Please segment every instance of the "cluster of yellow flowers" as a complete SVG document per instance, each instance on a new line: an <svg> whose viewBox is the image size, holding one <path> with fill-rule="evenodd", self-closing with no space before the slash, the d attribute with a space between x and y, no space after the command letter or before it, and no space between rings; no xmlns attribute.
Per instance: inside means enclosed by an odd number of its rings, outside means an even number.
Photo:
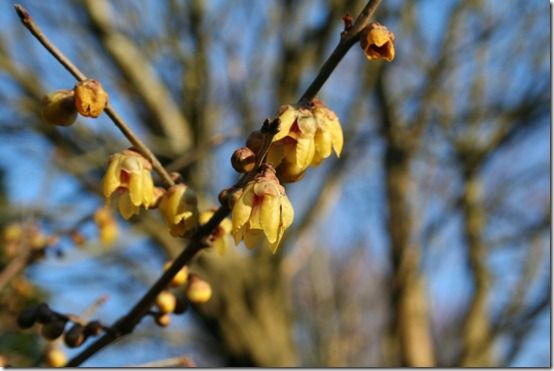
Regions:
<svg viewBox="0 0 554 371"><path fill-rule="evenodd" d="M221 255L227 248L227 235L232 234L237 245L242 240L249 249L261 244L269 247L273 252L277 251L285 230L293 223L294 211L281 182L293 182L302 178L308 167L317 166L334 151L339 157L343 146L343 136L338 116L317 99L308 104L296 106L288 105L281 107L279 115L279 130L268 142L266 162L256 169L257 156L263 155L263 134L255 131L246 143L253 148L243 147L235 151L232 160L234 169L241 172L254 172L246 183L234 192L234 201L230 203L232 220L224 219L212 234L213 248ZM127 219L139 213L140 209L159 208L171 234L176 237L187 237L212 217L213 211L199 212L196 194L186 185L180 182L166 190L155 186L151 175L152 166L148 160L136 151L129 149L112 155L103 182L103 192L106 200L115 199L122 216Z"/></svg>

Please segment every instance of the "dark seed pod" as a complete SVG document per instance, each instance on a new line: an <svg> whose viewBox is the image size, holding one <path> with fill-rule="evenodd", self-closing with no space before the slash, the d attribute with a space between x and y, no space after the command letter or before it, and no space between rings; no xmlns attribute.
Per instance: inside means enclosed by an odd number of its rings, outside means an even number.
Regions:
<svg viewBox="0 0 554 371"><path fill-rule="evenodd" d="M175 308L173 312L175 314L181 314L187 311L189 306L188 302L183 298L179 296L177 296L176 299L176 304Z"/></svg>
<svg viewBox="0 0 554 371"><path fill-rule="evenodd" d="M78 347L84 342L86 338L84 328L81 324L75 324L65 333L64 340L65 344L69 347L72 348Z"/></svg>
<svg viewBox="0 0 554 371"><path fill-rule="evenodd" d="M33 307L27 308L20 312L20 313L17 318L17 325L22 329L27 329L33 326L35 323L37 319L37 308L38 307L34 306Z"/></svg>
<svg viewBox="0 0 554 371"><path fill-rule="evenodd" d="M234 152L231 158L231 162L233 167L237 172L242 173L248 172L254 169L256 162L256 156L250 148L246 147L241 147Z"/></svg>
<svg viewBox="0 0 554 371"><path fill-rule="evenodd" d="M41 333L43 337L49 340L53 340L57 338L63 334L64 332L66 321L59 319L55 319L50 322L45 324L44 324L41 330Z"/></svg>
<svg viewBox="0 0 554 371"><path fill-rule="evenodd" d="M42 303L38 305L36 309L37 313L37 322L44 324L48 323L55 319L55 316L53 312L46 303Z"/></svg>
<svg viewBox="0 0 554 371"><path fill-rule="evenodd" d="M99 335L102 330L102 326L100 322L96 320L95 320L86 324L84 331L86 336L95 336Z"/></svg>

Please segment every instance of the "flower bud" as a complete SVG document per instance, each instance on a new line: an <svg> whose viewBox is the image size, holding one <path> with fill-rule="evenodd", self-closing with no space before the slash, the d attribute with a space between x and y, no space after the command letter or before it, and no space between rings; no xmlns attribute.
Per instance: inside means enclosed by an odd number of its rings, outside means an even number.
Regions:
<svg viewBox="0 0 554 371"><path fill-rule="evenodd" d="M253 131L248 137L246 143L246 147L250 148L256 155L262 149L265 139L265 135L263 134L259 131Z"/></svg>
<svg viewBox="0 0 554 371"><path fill-rule="evenodd" d="M169 313L173 312L176 306L176 299L174 295L170 292L168 291L163 291L157 296L156 301L156 305L160 311L160 312L165 313Z"/></svg>
<svg viewBox="0 0 554 371"><path fill-rule="evenodd" d="M75 107L79 114L88 117L96 118L102 113L108 102L108 95L103 88L99 81L92 79L78 82L74 87L75 99Z"/></svg>
<svg viewBox="0 0 554 371"><path fill-rule="evenodd" d="M75 324L64 334L64 342L68 347L73 348L78 347L86 340L84 328L81 324Z"/></svg>
<svg viewBox="0 0 554 371"><path fill-rule="evenodd" d="M234 152L231 158L231 162L233 167L237 172L241 173L245 173L250 171L254 169L256 162L256 156L250 148L246 147L241 147Z"/></svg>
<svg viewBox="0 0 554 371"><path fill-rule="evenodd" d="M155 316L155 323L162 327L166 327L170 324L171 320L171 316L169 314L165 313L163 314L159 314Z"/></svg>
<svg viewBox="0 0 554 371"><path fill-rule="evenodd" d="M395 56L394 42L395 38L394 34L383 25L374 21L368 25L362 32L360 41L360 45L366 56L369 60L383 59L389 62L393 60Z"/></svg>
<svg viewBox="0 0 554 371"><path fill-rule="evenodd" d="M190 302L197 304L201 304L207 302L211 298L212 294L212 290L210 285L205 281L200 278L196 275L191 275L189 278L189 282L187 287L186 294Z"/></svg>
<svg viewBox="0 0 554 371"><path fill-rule="evenodd" d="M55 319L50 322L43 325L41 331L41 335L45 338L49 340L52 340L56 339L63 334L66 322L67 321L65 321L61 319Z"/></svg>
<svg viewBox="0 0 554 371"><path fill-rule="evenodd" d="M170 283L170 286L175 287L177 287L185 284L187 280L188 276L188 268L189 267L185 266L180 270L179 270L177 274L175 275ZM164 264L164 271L165 271L171 266L172 262L173 261L169 261Z"/></svg>
<svg viewBox="0 0 554 371"><path fill-rule="evenodd" d="M64 367L67 362L67 357L64 351L58 348L50 347L49 348L46 353L45 359L48 366L53 367Z"/></svg>
<svg viewBox="0 0 554 371"><path fill-rule="evenodd" d="M86 239L83 234L78 231L75 230L70 233L70 237L72 241L76 246L81 247L86 243Z"/></svg>
<svg viewBox="0 0 554 371"><path fill-rule="evenodd" d="M77 117L77 112L74 101L74 92L71 90L58 90L43 96L41 104L41 114L43 121L51 125L68 126L74 123Z"/></svg>
<svg viewBox="0 0 554 371"><path fill-rule="evenodd" d="M29 328L33 326L37 319L37 307L33 306L34 307L27 308L20 312L20 313L17 318L17 324L21 329L25 329Z"/></svg>
<svg viewBox="0 0 554 371"><path fill-rule="evenodd" d="M84 327L85 336L95 336L99 335L103 328L101 323L97 320L93 320L86 324L85 329Z"/></svg>

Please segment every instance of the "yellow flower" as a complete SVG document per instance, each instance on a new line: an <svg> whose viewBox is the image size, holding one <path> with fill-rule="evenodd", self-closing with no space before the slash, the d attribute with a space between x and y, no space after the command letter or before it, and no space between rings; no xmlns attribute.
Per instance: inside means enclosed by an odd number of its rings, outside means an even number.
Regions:
<svg viewBox="0 0 554 371"><path fill-rule="evenodd" d="M197 199L195 193L182 182L171 187L162 197L159 208L169 228L172 235L176 237L183 237L196 228L198 224L198 218Z"/></svg>
<svg viewBox="0 0 554 371"><path fill-rule="evenodd" d="M328 108L319 99L314 99L312 111L317 123L317 129L314 140L315 144L315 153L311 165L315 166L319 165L322 160L330 156L333 149L338 158L342 152L343 144L343 134L339 120L336 114Z"/></svg>
<svg viewBox="0 0 554 371"><path fill-rule="evenodd" d="M288 182L293 182L302 178L305 171L312 162L315 152L315 145L314 140L317 127L315 118L310 110L306 108L296 108L292 105L282 106L279 118L281 121L279 132L275 135L267 157L267 161L273 164L282 180Z"/></svg>
<svg viewBox="0 0 554 371"><path fill-rule="evenodd" d="M113 215L111 211L108 207L100 207L94 214L94 220L98 228L101 243L105 246L109 246L114 242L117 237L118 233L118 229L116 220Z"/></svg>
<svg viewBox="0 0 554 371"><path fill-rule="evenodd" d="M232 227L231 221L227 218L224 218L216 228L212 234L213 238L212 245L214 249L219 255L223 255L228 247L228 240L227 236L231 233ZM202 225L206 224L214 214L214 210L210 210L201 212L199 218L199 223Z"/></svg>
<svg viewBox="0 0 554 371"><path fill-rule="evenodd" d="M294 210L275 174L275 170L271 166L266 164L262 170L254 179L247 183L242 193L233 206L232 213L232 232L236 245L242 239L248 248L253 248L260 243L267 245L275 252L286 228L291 225L294 217Z"/></svg>
<svg viewBox="0 0 554 371"><path fill-rule="evenodd" d="M155 200L154 193L154 187L151 175L152 167L148 160L138 153L132 150L125 150L111 156L109 166L103 180L103 191L104 195L107 200L115 193L118 198L118 203L119 211L126 220L139 212L141 206L147 208L153 205Z"/></svg>
<svg viewBox="0 0 554 371"><path fill-rule="evenodd" d="M373 22L365 28L361 36L360 45L368 60L383 59L390 62L394 59L395 53L394 42L395 38L394 34L383 25L376 22Z"/></svg>

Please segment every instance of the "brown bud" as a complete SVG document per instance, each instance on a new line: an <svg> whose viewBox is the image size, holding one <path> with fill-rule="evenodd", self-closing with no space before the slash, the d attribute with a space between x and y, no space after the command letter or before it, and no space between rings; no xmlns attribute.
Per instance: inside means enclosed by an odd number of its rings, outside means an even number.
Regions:
<svg viewBox="0 0 554 371"><path fill-rule="evenodd" d="M108 95L99 81L92 79L78 82L74 87L75 99L75 107L79 114L88 117L96 118L102 113L108 102Z"/></svg>
<svg viewBox="0 0 554 371"><path fill-rule="evenodd" d="M85 336L95 336L99 335L103 328L102 324L97 320L93 320L86 324L84 331L85 331Z"/></svg>
<svg viewBox="0 0 554 371"><path fill-rule="evenodd" d="M54 319L56 318L53 312L52 311L46 303L42 303L38 305L36 309L37 313L37 322L43 324L49 323L50 322Z"/></svg>
<svg viewBox="0 0 554 371"><path fill-rule="evenodd" d="M263 134L259 131L253 131L248 137L246 143L246 147L250 148L253 152L257 154L261 150L265 140L265 135Z"/></svg>
<svg viewBox="0 0 554 371"><path fill-rule="evenodd" d="M360 45L366 56L369 60L382 59L390 62L394 59L395 53L394 42L395 38L394 34L383 25L374 21L368 25L362 32L360 41Z"/></svg>
<svg viewBox="0 0 554 371"><path fill-rule="evenodd" d="M41 114L43 121L51 125L68 126L74 123L77 117L77 112L74 101L74 92L71 90L58 90L43 96L41 104Z"/></svg>
<svg viewBox="0 0 554 371"><path fill-rule="evenodd" d="M256 156L250 148L246 147L242 147L236 150L235 150L232 156L231 161L233 167L237 172L242 173L248 172L254 169L256 161Z"/></svg>
<svg viewBox="0 0 554 371"><path fill-rule="evenodd" d="M64 337L64 341L67 346L71 348L79 347L86 339L85 335L84 328L81 324L75 324L65 333Z"/></svg>
<svg viewBox="0 0 554 371"><path fill-rule="evenodd" d="M70 235L71 239L76 246L81 247L86 243L86 239L83 234L78 231L75 230L70 233Z"/></svg>
<svg viewBox="0 0 554 371"><path fill-rule="evenodd" d="M210 285L205 281L200 278L196 275L191 275L189 278L189 282L187 287L186 294L190 302L197 304L205 303L211 298L212 294L212 290Z"/></svg>
<svg viewBox="0 0 554 371"><path fill-rule="evenodd" d="M41 331L41 335L45 338L49 340L53 340L57 338L63 334L66 322L66 321L59 319L55 319L50 322L43 325Z"/></svg>
<svg viewBox="0 0 554 371"><path fill-rule="evenodd" d="M181 314L185 313L188 309L188 304L186 300L182 297L178 297L180 296L176 297L176 304L175 308L173 312L175 314Z"/></svg>
<svg viewBox="0 0 554 371"><path fill-rule="evenodd" d="M156 305L161 312L164 313L168 313L172 312L175 308L176 304L176 299L174 295L170 292L168 291L163 291L157 296L156 301Z"/></svg>
<svg viewBox="0 0 554 371"><path fill-rule="evenodd" d="M171 320L171 316L169 314L165 313L161 314L159 314L155 316L155 323L162 327L166 327L170 324Z"/></svg>
<svg viewBox="0 0 554 371"><path fill-rule="evenodd" d="M36 321L37 319L37 307L33 306L34 307L27 308L20 312L20 313L17 318L17 322L18 326L22 329L26 329L32 327Z"/></svg>

